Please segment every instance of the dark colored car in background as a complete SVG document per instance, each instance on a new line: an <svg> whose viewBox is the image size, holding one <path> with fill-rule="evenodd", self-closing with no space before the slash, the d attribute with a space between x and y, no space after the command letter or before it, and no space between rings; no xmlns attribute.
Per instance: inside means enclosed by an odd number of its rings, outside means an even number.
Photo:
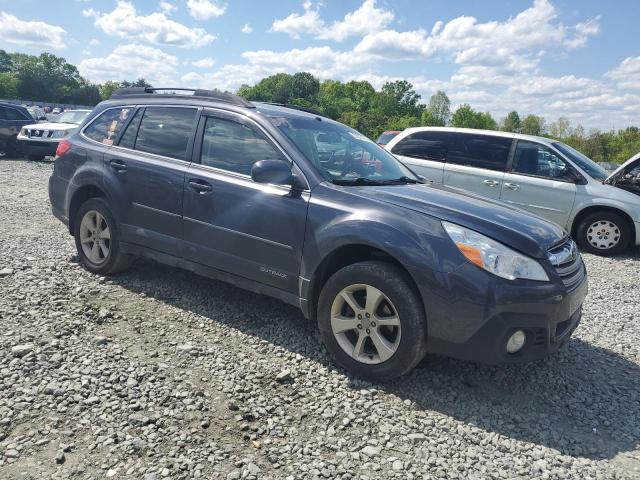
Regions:
<svg viewBox="0 0 640 480"><path fill-rule="evenodd" d="M379 146L383 147L388 143L396 136L400 133L402 132L400 131L385 131L380 135L376 141L376 142Z"/></svg>
<svg viewBox="0 0 640 480"><path fill-rule="evenodd" d="M101 276L123 270L135 256L144 256L283 300L300 308L306 317L317 319L323 341L334 360L360 377L384 381L410 371L428 351L479 362L508 363L540 359L565 344L579 322L588 284L584 264L567 232L555 224L513 208L453 188L429 186L389 153L351 128L316 114L284 106L248 102L234 95L194 90L193 95L161 94L155 89L120 89L109 101L101 102L75 133L60 141L48 189L54 215L68 225L84 267Z"/></svg>
<svg viewBox="0 0 640 480"><path fill-rule="evenodd" d="M0 102L0 152L4 153L11 156L17 154L18 148L16 138L22 127L29 124L33 123L33 119L25 107L9 103Z"/></svg>

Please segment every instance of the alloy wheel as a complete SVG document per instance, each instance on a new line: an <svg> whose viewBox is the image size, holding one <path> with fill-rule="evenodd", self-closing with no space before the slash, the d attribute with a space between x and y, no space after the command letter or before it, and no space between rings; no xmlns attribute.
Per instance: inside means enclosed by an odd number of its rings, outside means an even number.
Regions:
<svg viewBox="0 0 640 480"><path fill-rule="evenodd" d="M378 364L389 360L395 353L399 347L401 335L401 322L397 311L388 297L380 290L370 285L362 284L353 284L342 289L334 299L331 310L331 328L336 341L345 352L357 361L368 364Z"/></svg>
<svg viewBox="0 0 640 480"><path fill-rule="evenodd" d="M95 210L90 210L86 212L81 221L80 228L80 242L84 255L94 264L99 265L105 262L108 258L111 246L111 234L109 226L104 216Z"/></svg>

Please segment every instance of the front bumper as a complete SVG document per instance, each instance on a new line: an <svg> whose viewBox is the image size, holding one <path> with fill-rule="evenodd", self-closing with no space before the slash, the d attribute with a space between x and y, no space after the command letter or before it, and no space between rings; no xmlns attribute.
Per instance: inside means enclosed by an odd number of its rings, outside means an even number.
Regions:
<svg viewBox="0 0 640 480"><path fill-rule="evenodd" d="M23 154L27 156L32 155L50 156L54 156L58 146L59 140L53 141L41 141L25 139L18 136L18 143Z"/></svg>
<svg viewBox="0 0 640 480"><path fill-rule="evenodd" d="M430 352L464 360L490 364L517 363L541 359L564 346L581 321L582 305L588 290L588 282L584 265L580 259L581 275L569 288L558 277L549 282L511 281L498 278L470 264L464 266L447 276L446 283L451 292L438 298L431 295L433 309L426 303L428 330L428 348ZM522 349L511 355L506 350L506 344L509 337L520 328L526 333L526 340Z"/></svg>

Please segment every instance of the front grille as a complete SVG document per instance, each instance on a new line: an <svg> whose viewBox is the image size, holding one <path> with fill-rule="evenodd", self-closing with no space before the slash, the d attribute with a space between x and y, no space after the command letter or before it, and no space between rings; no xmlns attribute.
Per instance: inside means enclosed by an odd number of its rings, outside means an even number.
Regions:
<svg viewBox="0 0 640 480"><path fill-rule="evenodd" d="M27 130L27 136L30 138L50 138L53 134L54 130L34 129L31 129Z"/></svg>
<svg viewBox="0 0 640 480"><path fill-rule="evenodd" d="M579 285L585 274L585 268L581 257L573 240L570 239L562 244L550 250L548 256L558 275L566 287L570 290Z"/></svg>

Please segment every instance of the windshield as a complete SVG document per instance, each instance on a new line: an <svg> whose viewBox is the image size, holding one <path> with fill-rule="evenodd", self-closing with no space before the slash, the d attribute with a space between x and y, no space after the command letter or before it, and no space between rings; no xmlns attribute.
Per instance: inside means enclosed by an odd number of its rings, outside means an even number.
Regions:
<svg viewBox="0 0 640 480"><path fill-rule="evenodd" d="M325 179L339 184L370 185L392 183L416 183L421 181L394 157L369 139L355 130L341 124L323 119L272 115L270 120L289 138L318 170Z"/></svg>
<svg viewBox="0 0 640 480"><path fill-rule="evenodd" d="M56 118L56 123L66 123L79 124L89 115L90 111L69 111L61 114Z"/></svg>
<svg viewBox="0 0 640 480"><path fill-rule="evenodd" d="M604 181L609 175L604 169L582 153L567 145L559 142L556 142L552 145L565 155L591 177L597 180Z"/></svg>

